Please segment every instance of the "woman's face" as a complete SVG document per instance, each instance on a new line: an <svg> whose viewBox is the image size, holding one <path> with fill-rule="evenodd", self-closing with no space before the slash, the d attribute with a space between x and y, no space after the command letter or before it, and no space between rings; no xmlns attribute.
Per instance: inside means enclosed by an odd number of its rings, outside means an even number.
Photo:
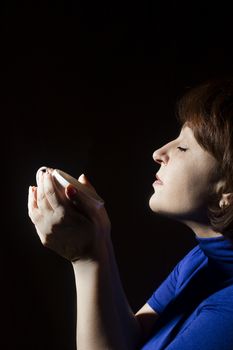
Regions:
<svg viewBox="0 0 233 350"><path fill-rule="evenodd" d="M160 164L160 168L157 174L163 184L153 183L154 192L151 197L149 202L150 208L155 212L170 217L172 217L180 221L191 220L203 222L208 222L207 215L207 208L210 191L217 182L216 176L217 160L209 153L202 148L197 142L191 129L187 126L183 126L179 136L153 153L153 159Z"/></svg>

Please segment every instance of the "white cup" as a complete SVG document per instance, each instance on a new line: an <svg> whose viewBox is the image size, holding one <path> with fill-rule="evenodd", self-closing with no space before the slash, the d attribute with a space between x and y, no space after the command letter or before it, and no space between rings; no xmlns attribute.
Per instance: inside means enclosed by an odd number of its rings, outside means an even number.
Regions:
<svg viewBox="0 0 233 350"><path fill-rule="evenodd" d="M38 184L39 174L41 171L46 172L48 168L49 169L52 175L63 188L70 184L74 186L79 191L86 195L89 199L93 201L97 207L103 206L104 202L102 198L96 194L93 190L86 186L82 183L70 175L61 170L49 168L45 166L39 168L36 174L37 185Z"/></svg>

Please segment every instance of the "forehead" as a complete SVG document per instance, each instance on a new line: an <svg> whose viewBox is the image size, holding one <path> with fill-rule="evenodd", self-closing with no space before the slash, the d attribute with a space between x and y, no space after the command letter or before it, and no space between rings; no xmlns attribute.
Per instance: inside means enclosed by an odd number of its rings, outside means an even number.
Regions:
<svg viewBox="0 0 233 350"><path fill-rule="evenodd" d="M179 137L184 137L191 141L195 142L196 144L197 142L194 135L192 130L189 126L185 125L183 125L180 131Z"/></svg>

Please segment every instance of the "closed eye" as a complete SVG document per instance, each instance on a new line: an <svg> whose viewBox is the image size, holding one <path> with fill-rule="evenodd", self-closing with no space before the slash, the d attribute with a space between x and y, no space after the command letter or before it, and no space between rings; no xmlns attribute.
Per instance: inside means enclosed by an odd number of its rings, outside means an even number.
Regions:
<svg viewBox="0 0 233 350"><path fill-rule="evenodd" d="M187 148L179 147L176 148L178 149L182 152L186 152L187 150Z"/></svg>

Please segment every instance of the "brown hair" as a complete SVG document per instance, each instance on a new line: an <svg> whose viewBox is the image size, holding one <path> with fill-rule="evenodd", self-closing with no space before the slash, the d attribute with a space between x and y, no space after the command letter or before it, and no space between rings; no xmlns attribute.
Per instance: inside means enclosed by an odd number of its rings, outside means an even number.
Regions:
<svg viewBox="0 0 233 350"><path fill-rule="evenodd" d="M208 210L208 214L212 227L215 231L220 232L233 240L233 203L224 208L219 208L219 203L222 193L226 193L233 192L233 78L222 77L205 81L202 83L191 88L179 99L176 105L176 116L181 125L186 124L192 129L195 137L200 146L214 156L217 160L219 164L218 174L220 179L224 180L225 186L217 193L212 193L210 204Z"/></svg>

